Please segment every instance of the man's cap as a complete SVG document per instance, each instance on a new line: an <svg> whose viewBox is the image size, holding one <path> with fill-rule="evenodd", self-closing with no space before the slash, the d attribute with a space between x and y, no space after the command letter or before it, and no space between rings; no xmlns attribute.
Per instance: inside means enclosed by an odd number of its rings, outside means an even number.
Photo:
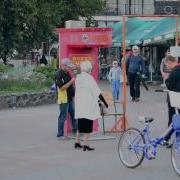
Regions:
<svg viewBox="0 0 180 180"><path fill-rule="evenodd" d="M138 50L139 48L139 47L135 45L135 46L132 47L132 50Z"/></svg>
<svg viewBox="0 0 180 180"><path fill-rule="evenodd" d="M118 64L118 62L117 61L113 61L113 64Z"/></svg>
<svg viewBox="0 0 180 180"><path fill-rule="evenodd" d="M178 60L174 57L171 55L167 55L165 58L165 63L168 62L178 62Z"/></svg>
<svg viewBox="0 0 180 180"><path fill-rule="evenodd" d="M74 65L70 59L69 58L65 58L61 60L60 64L63 65L64 65L71 68L75 66Z"/></svg>

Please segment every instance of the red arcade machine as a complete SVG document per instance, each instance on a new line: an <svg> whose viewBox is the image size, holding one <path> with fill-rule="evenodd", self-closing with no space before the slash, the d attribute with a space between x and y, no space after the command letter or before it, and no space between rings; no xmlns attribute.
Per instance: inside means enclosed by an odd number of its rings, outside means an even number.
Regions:
<svg viewBox="0 0 180 180"><path fill-rule="evenodd" d="M87 60L91 61L93 66L93 69L92 74L97 81L98 75L98 48L105 47L111 47L112 45L112 29L110 28L61 28L56 30L59 34L59 58L60 60L64 58L70 58L74 64L78 66L82 61ZM70 124L69 120L67 120L65 126L65 131L66 135L67 133L71 132ZM98 121L94 121L93 131L98 131Z"/></svg>

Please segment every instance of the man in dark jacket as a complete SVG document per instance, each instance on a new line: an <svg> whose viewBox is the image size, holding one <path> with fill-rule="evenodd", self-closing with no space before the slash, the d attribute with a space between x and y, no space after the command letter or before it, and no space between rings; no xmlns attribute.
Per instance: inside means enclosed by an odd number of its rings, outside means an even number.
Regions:
<svg viewBox="0 0 180 180"><path fill-rule="evenodd" d="M73 83L74 85L75 78L73 78L71 77L69 71L68 73L68 69L72 64L70 60L71 59L65 58L61 60L60 68L57 72L56 75L55 82L57 86L58 92L58 101L60 112L58 119L58 131L57 135L58 139L64 139L64 125L65 121L67 118L68 113L70 114L71 118L72 125L72 129L73 133L76 133L77 129L77 125L74 116L75 111L74 110L74 103L75 89Z"/></svg>
<svg viewBox="0 0 180 180"><path fill-rule="evenodd" d="M127 64L128 78L130 86L130 95L132 99L132 101L134 101L138 102L140 97L140 80L139 75L140 77L141 73L144 73L144 62L143 57L139 55L139 47L137 46L133 46L132 51L133 51L133 55L129 56L127 59Z"/></svg>
<svg viewBox="0 0 180 180"><path fill-rule="evenodd" d="M165 83L167 87L167 89L171 91L180 92L180 65L179 65L177 60L172 56L169 55L165 58L165 62L167 66L171 69L171 72L169 76L165 81ZM168 96L168 100L169 116L169 120L168 125L170 125L172 121L172 117L175 112L175 109L170 106L169 98Z"/></svg>
<svg viewBox="0 0 180 180"><path fill-rule="evenodd" d="M168 67L169 69L170 67L171 71L168 78L165 80L165 84L166 84L168 90L178 92L180 92L180 65L178 64L178 60L172 56L171 55L167 55L165 59L165 63ZM170 126L172 122L172 118L175 113L175 108L171 107L169 97L169 95L167 99L168 105L168 111L169 117L168 126ZM173 132L173 128L168 134L165 139L167 141L169 140Z"/></svg>

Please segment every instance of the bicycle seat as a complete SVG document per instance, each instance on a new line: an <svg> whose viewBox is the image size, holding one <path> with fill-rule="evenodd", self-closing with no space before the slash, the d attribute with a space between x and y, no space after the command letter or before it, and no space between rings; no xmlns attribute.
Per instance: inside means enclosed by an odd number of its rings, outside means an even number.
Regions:
<svg viewBox="0 0 180 180"><path fill-rule="evenodd" d="M150 123L154 121L154 118L150 117L141 117L143 116L139 117L139 121L145 123Z"/></svg>

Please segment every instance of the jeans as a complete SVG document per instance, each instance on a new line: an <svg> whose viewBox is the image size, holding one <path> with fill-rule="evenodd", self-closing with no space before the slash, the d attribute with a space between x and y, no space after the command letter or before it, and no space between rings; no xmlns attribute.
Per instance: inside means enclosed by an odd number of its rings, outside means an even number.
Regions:
<svg viewBox="0 0 180 180"><path fill-rule="evenodd" d="M170 128L166 135L165 134L164 140L169 141L171 137L175 130L174 129L172 126L172 124L170 124ZM180 142L180 134L179 130L175 132L177 133L174 135L176 135L176 139L179 144Z"/></svg>
<svg viewBox="0 0 180 180"><path fill-rule="evenodd" d="M73 133L76 133L77 129L77 123L74 117L75 113L74 108L74 102L69 102L67 103L59 104L60 113L58 119L58 132L57 137L64 136L64 124L67 117L68 112L69 112L71 119L72 129Z"/></svg>
<svg viewBox="0 0 180 180"><path fill-rule="evenodd" d="M121 88L120 84L120 80L112 80L111 84L112 90L112 92L114 100L118 100L120 96L120 86Z"/></svg>
<svg viewBox="0 0 180 180"><path fill-rule="evenodd" d="M137 74L135 73L129 73L128 76L130 87L130 94L133 99L141 97L140 96L140 80Z"/></svg>
<svg viewBox="0 0 180 180"><path fill-rule="evenodd" d="M170 126L169 130L166 135L165 134L164 140L169 141L169 140L171 137L174 131L173 126L172 128L172 124L168 125Z"/></svg>
<svg viewBox="0 0 180 180"><path fill-rule="evenodd" d="M171 107L169 100L168 98L168 110L169 116L168 127L170 127L170 129L165 137L165 140L168 141L169 141L169 140L174 132L173 125L172 127L173 116L175 113L175 108ZM177 135L180 136L179 132L177 132Z"/></svg>

